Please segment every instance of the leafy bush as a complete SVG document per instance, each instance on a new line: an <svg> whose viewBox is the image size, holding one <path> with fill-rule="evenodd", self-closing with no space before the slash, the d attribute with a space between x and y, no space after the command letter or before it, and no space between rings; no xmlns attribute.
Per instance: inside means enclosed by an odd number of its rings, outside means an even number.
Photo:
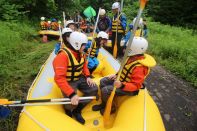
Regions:
<svg viewBox="0 0 197 131"><path fill-rule="evenodd" d="M30 25L26 23L9 23L0 21L0 27L1 31L0 36L0 98L6 98L11 100L26 99L26 94L41 65L42 65L47 58L50 52L52 51L54 42L46 44L43 44L36 40L32 38L32 34L36 34L36 30ZM21 108L11 108L12 113L8 118L4 120L0 119L0 131L15 131L18 122L18 116Z"/></svg>

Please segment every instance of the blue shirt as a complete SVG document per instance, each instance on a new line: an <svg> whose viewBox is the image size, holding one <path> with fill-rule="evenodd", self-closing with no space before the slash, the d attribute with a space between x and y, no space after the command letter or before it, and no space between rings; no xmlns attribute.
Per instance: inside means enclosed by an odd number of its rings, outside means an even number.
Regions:
<svg viewBox="0 0 197 131"><path fill-rule="evenodd" d="M131 35L131 31L128 31L126 35L125 35L123 39L124 39L125 43L124 44L125 47Z"/></svg>

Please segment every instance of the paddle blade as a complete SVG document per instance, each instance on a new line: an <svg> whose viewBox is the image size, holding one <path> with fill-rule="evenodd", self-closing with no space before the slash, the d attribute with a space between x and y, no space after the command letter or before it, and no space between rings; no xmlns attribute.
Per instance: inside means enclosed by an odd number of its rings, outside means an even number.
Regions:
<svg viewBox="0 0 197 131"><path fill-rule="evenodd" d="M112 105L113 99L115 94L116 88L117 87L114 87L112 92L107 102L105 109L104 116L103 114L104 126L106 128L110 128L112 126L110 120L110 116Z"/></svg>
<svg viewBox="0 0 197 131"><path fill-rule="evenodd" d="M117 39L116 37L115 44L113 50L113 57L116 58L117 58Z"/></svg>
<svg viewBox="0 0 197 131"><path fill-rule="evenodd" d="M0 99L0 105L4 105L11 104L13 103L7 99Z"/></svg>
<svg viewBox="0 0 197 131"><path fill-rule="evenodd" d="M140 0L140 9L144 9L145 6L147 2L147 0Z"/></svg>
<svg viewBox="0 0 197 131"><path fill-rule="evenodd" d="M0 119L3 118L7 118L11 112L8 108L1 106L0 107Z"/></svg>

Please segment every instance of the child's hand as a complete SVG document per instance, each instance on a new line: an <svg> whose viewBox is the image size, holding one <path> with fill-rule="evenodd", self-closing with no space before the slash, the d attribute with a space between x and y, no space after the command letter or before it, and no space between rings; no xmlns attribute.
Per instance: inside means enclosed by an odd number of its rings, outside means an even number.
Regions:
<svg viewBox="0 0 197 131"><path fill-rule="evenodd" d="M120 88L122 85L122 83L118 80L117 79L114 83L114 85L116 88Z"/></svg>
<svg viewBox="0 0 197 131"><path fill-rule="evenodd" d="M111 80L115 80L117 76L113 74L114 75L110 75L107 77Z"/></svg>

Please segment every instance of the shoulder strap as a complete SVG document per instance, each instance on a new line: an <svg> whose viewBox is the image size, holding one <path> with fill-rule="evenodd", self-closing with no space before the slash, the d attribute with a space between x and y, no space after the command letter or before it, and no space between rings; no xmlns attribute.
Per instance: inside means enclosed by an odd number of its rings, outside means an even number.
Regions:
<svg viewBox="0 0 197 131"><path fill-rule="evenodd" d="M136 65L140 65L140 63L136 62L138 63L134 63L127 71L125 75L125 79L124 77L123 81L127 80L126 79L126 78L129 74L131 69L135 67Z"/></svg>
<svg viewBox="0 0 197 131"><path fill-rule="evenodd" d="M74 76L74 70L75 72L74 67L74 63L73 58L70 52L65 48L63 48L63 49L67 54L71 63L71 76ZM75 80L74 79L74 77L71 77L71 81ZM69 65L68 67L70 67Z"/></svg>

